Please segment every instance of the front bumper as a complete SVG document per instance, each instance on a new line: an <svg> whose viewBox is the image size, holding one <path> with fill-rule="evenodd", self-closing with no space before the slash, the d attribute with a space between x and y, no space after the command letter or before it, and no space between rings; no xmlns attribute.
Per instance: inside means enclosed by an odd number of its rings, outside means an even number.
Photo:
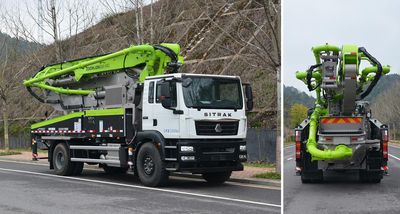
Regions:
<svg viewBox="0 0 400 214"><path fill-rule="evenodd" d="M176 143L176 153L171 155L175 156L177 162L168 164L172 164L175 171L197 173L212 172L235 171L239 171L243 170L243 166L241 163L247 160L247 150L240 150L241 146L246 145L246 141L242 140L181 140ZM187 147L183 152L181 147ZM187 151L188 147L194 150Z"/></svg>

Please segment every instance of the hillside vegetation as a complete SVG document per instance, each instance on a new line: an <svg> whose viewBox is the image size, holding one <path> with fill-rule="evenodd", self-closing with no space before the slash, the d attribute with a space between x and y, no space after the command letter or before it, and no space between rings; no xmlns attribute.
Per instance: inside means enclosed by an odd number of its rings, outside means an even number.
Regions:
<svg viewBox="0 0 400 214"><path fill-rule="evenodd" d="M248 82L252 84L255 98L255 111L250 116L250 125L276 129L277 99L277 90L276 76L280 66L279 48L271 42L271 28L278 28L279 20L269 17L273 21L267 23L266 10L263 6L263 0L238 0L234 1L218 0L159 0L153 6L153 13L157 15L153 17L154 34L152 42L149 29L150 22L149 17L150 10L149 6L143 8L144 22L143 38L145 43L155 44L165 42L180 43L182 53L185 57L185 62L181 71L187 73L221 74L226 75L237 75L241 77L243 82ZM137 43L138 40L135 33L135 11L129 11L125 13L111 15L105 18L97 24L70 38L60 42L61 58L66 60L116 51ZM23 72L18 78L21 84L9 103L17 108L10 108L10 118L31 118L30 122L42 117L46 111L51 114L53 109L36 101L22 86L22 80L30 77L44 65L57 62L55 53L56 45L50 45L26 57L23 57L13 64ZM278 3L273 9L279 11ZM22 126L27 125L29 122L21 122ZM274 44L280 44L279 40Z"/></svg>
<svg viewBox="0 0 400 214"><path fill-rule="evenodd" d="M7 34L0 32L0 51L1 49L0 53L0 62L5 60L7 49L14 49L17 55L18 54L29 54L38 50L43 47L43 45L32 42L27 41L23 39L17 38L12 37Z"/></svg>
<svg viewBox="0 0 400 214"><path fill-rule="evenodd" d="M315 100L316 99L303 92L299 91L298 89L290 86L284 86L284 123L285 127L290 127L291 120L290 115L290 111L293 105L297 104L301 104L302 105L306 108L312 108L314 104Z"/></svg>
<svg viewBox="0 0 400 214"><path fill-rule="evenodd" d="M400 75L396 74L387 75L382 77L371 93L366 99L371 101L371 105L372 115L383 123L391 125L396 124L395 127L400 127L400 98L399 100L400 94Z"/></svg>

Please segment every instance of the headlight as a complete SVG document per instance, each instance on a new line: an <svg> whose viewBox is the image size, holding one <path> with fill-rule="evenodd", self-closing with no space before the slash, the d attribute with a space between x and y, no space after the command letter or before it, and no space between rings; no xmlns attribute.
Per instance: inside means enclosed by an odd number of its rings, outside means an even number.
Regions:
<svg viewBox="0 0 400 214"><path fill-rule="evenodd" d="M247 147L246 149L246 145L240 145L240 151L246 151Z"/></svg>
<svg viewBox="0 0 400 214"><path fill-rule="evenodd" d="M191 161L195 160L195 156L181 156L181 160L184 161Z"/></svg>
<svg viewBox="0 0 400 214"><path fill-rule="evenodd" d="M194 150L193 146L181 146L180 149L180 151L185 152L193 152Z"/></svg>

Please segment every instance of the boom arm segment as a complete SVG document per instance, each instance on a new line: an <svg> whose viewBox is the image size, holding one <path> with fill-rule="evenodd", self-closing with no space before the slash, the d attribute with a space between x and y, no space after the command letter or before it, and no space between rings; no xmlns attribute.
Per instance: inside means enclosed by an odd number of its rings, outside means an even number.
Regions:
<svg viewBox="0 0 400 214"><path fill-rule="evenodd" d="M164 43L160 45L146 45L132 46L117 52L100 56L96 56L54 64L43 67L38 73L28 80L25 80L23 84L31 91L30 88L34 87L52 91L61 94L87 95L96 92L91 89L72 89L59 86L62 82L66 85L65 83L68 79L70 83L78 82L84 79L91 79L94 75L98 75L104 73L118 71L123 71L127 69L138 67L142 67L139 76L139 82L143 82L147 76L161 75L165 73L167 68L171 70L175 73L183 62L183 57L179 55L180 47L178 44L172 44Z"/></svg>

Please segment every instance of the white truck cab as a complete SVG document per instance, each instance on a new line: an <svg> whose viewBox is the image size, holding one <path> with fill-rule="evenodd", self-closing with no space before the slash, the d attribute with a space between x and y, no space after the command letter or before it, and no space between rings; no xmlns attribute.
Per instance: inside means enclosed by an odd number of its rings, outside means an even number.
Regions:
<svg viewBox="0 0 400 214"><path fill-rule="evenodd" d="M234 76L193 74L174 74L149 77L144 81L142 101L142 132L157 132L163 138L165 151L165 158L172 161L167 162L167 169L171 171L188 171L193 173L228 171L243 170L242 162L247 161L246 140L247 123L246 110L252 109L252 94L250 85L243 85L239 77Z"/></svg>

